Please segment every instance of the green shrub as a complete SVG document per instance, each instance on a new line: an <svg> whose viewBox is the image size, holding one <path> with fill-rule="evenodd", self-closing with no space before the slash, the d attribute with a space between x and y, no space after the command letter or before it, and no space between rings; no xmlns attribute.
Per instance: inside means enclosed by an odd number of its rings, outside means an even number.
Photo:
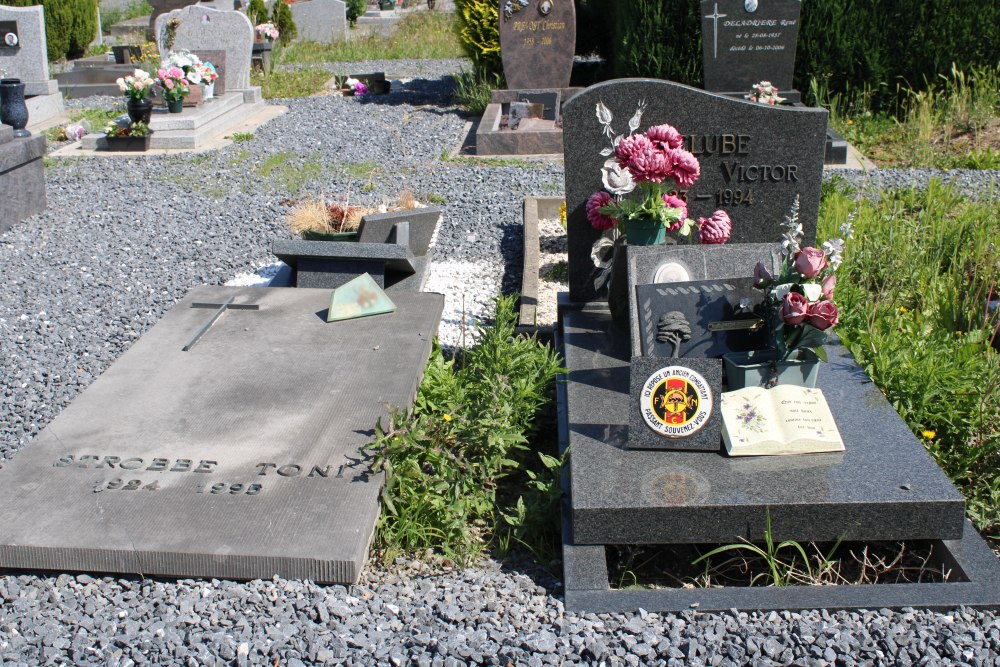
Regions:
<svg viewBox="0 0 1000 667"><path fill-rule="evenodd" d="M650 77L670 80L691 85L700 85L702 80L701 29L700 3L696 0L633 0L629 2L603 0L603 12L610 19L613 45L610 54L605 54L611 60L611 67L616 77Z"/></svg>
<svg viewBox="0 0 1000 667"><path fill-rule="evenodd" d="M498 22L498 3L494 0L455 0L455 14L456 28L463 51L472 62L475 73L482 79L493 75L502 76L502 64L500 50Z"/></svg>
<svg viewBox="0 0 1000 667"><path fill-rule="evenodd" d="M387 473L383 499L385 508L376 531L378 546L388 560L401 553L414 554L430 549L465 563L480 555L493 537L507 543L514 538L537 552L547 550L537 543L557 534L560 460L528 450L528 439L538 427L539 418L552 404L555 377L561 368L553 350L535 340L514 335L516 297L499 297L493 325L477 325L477 344L456 361L447 360L437 346L433 352L411 412L394 411L388 425L378 424L376 441L368 448L374 453L373 469ZM501 482L514 476L526 481L526 491L501 488Z"/></svg>
<svg viewBox="0 0 1000 667"><path fill-rule="evenodd" d="M279 31L278 43L282 46L286 46L297 37L297 29L289 6L282 0L276 0L272 12L271 20Z"/></svg>
<svg viewBox="0 0 1000 667"><path fill-rule="evenodd" d="M83 55L97 34L97 0L47 0L43 6L48 57L51 62L65 58L77 58ZM39 0L0 0L1 5L24 7L44 4Z"/></svg>
<svg viewBox="0 0 1000 667"><path fill-rule="evenodd" d="M346 17L352 26L356 24L357 19L364 14L367 8L367 0L347 0L346 13Z"/></svg>
<svg viewBox="0 0 1000 667"><path fill-rule="evenodd" d="M454 101L462 107L469 114L475 116L481 116L492 99L492 90L503 87L502 78L497 75L478 76L474 71L463 70L453 75L454 86L453 91Z"/></svg>
<svg viewBox="0 0 1000 667"><path fill-rule="evenodd" d="M251 0L247 7L246 14L248 18L255 27L268 21L268 14L266 6L263 0Z"/></svg>

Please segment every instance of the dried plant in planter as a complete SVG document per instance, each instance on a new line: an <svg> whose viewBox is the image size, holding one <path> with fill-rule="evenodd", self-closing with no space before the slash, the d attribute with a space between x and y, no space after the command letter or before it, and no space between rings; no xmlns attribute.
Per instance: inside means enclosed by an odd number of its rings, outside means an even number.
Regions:
<svg viewBox="0 0 1000 667"><path fill-rule="evenodd" d="M327 203L322 199L308 199L297 203L286 215L286 221L290 229L295 233L303 236L309 233L330 234L335 233L356 232L363 216L371 211L370 209L350 205L346 202L337 202Z"/></svg>

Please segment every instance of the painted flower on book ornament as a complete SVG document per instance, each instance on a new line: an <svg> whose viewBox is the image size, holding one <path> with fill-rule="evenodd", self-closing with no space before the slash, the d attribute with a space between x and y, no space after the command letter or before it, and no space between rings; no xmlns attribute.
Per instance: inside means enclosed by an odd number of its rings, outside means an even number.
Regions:
<svg viewBox="0 0 1000 667"><path fill-rule="evenodd" d="M758 408L747 400L743 405L737 416L741 431L746 431L756 433L760 433L766 431L765 419Z"/></svg>

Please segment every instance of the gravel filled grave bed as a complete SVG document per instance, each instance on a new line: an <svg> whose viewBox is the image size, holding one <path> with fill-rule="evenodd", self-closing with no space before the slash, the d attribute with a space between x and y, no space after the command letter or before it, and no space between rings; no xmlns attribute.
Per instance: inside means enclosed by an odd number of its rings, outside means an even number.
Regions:
<svg viewBox="0 0 1000 667"><path fill-rule="evenodd" d="M0 235L0 386L0 468L192 287L229 281L272 265L271 241L292 236L282 220L289 199L309 194L349 194L359 202L393 201L403 186L444 209L427 289L447 294L440 339L451 346L469 342L470 318L486 316L492 296L520 285L522 198L563 194L562 165L525 161L501 165L450 156L463 139L466 119L450 101L451 78L462 61L397 61L343 64L339 70L386 71L393 80L390 95L367 98L330 96L277 101L291 110L260 128L253 138L207 153L108 160L98 157L56 161L45 169L49 208ZM54 573L0 572L0 665L301 665L305 664L412 665L604 663L608 665L667 664L995 664L1000 650L1000 619L989 611L756 612L606 615L565 613L558 580L535 565L486 561L465 569L400 561L387 568L372 564L361 585L351 588L280 579L250 582L169 580ZM880 188L926 184L932 176L953 182L968 196L989 192L1000 172L877 170L837 173L865 194Z"/></svg>

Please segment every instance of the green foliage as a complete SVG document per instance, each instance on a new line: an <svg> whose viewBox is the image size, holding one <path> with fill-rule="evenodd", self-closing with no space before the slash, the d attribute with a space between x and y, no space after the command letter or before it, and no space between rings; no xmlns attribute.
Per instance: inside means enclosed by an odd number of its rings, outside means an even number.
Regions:
<svg viewBox="0 0 1000 667"><path fill-rule="evenodd" d="M111 26L122 21L145 16L149 16L152 12L152 7L147 0L132 0L126 7L112 7L102 8L100 13L101 27L101 31L104 36L110 34Z"/></svg>
<svg viewBox="0 0 1000 667"><path fill-rule="evenodd" d="M286 46L292 42L297 36L297 29L289 6L282 0L275 0L274 6L272 10L271 20L279 31L278 42L281 46Z"/></svg>
<svg viewBox="0 0 1000 667"><path fill-rule="evenodd" d="M84 54L97 33L97 0L47 0L43 3L39 0L0 0L0 5L25 7L43 4L48 60L55 61L64 58L77 58Z"/></svg>
<svg viewBox="0 0 1000 667"><path fill-rule="evenodd" d="M852 209L857 208L854 237L848 244L844 265L839 269L836 296L842 319L837 331L856 359L966 497L969 515L981 530L994 531L1000 527L1000 355L990 346L999 322L986 311L987 296L1000 293L1000 208L995 194L983 193L981 202L964 199L953 189L933 180L925 190L890 191L857 202L846 192L829 192L822 203L819 238L833 237Z"/></svg>
<svg viewBox="0 0 1000 667"><path fill-rule="evenodd" d="M274 69L266 74L255 70L251 73L251 81L253 85L262 87L262 95L266 99L308 97L322 89L324 84L331 78L333 73L329 70L319 67L308 67L291 71Z"/></svg>
<svg viewBox="0 0 1000 667"><path fill-rule="evenodd" d="M494 74L478 74L474 71L463 70L453 75L454 86L453 93L454 102L461 106L468 113L475 116L481 116L492 99L492 90L503 88L503 80L501 76Z"/></svg>
<svg viewBox="0 0 1000 667"><path fill-rule="evenodd" d="M268 12L264 0L250 0L249 4L247 7L246 14L251 23L255 26L268 22Z"/></svg>
<svg viewBox="0 0 1000 667"><path fill-rule="evenodd" d="M479 78L485 79L495 76L502 76L502 64L500 52L498 2L494 0L455 0L455 26L461 46L466 55L472 62L474 71Z"/></svg>
<svg viewBox="0 0 1000 667"><path fill-rule="evenodd" d="M230 137L233 142L237 143L244 142L252 141L255 137L254 133L250 132L237 132Z"/></svg>
<svg viewBox="0 0 1000 667"><path fill-rule="evenodd" d="M634 0L627 2L612 0L601 0L593 9L605 15L611 24L611 52L604 54L611 60L611 67L616 77L645 76L670 80L692 85L700 85L702 80L701 27L700 1L696 0Z"/></svg>
<svg viewBox="0 0 1000 667"><path fill-rule="evenodd" d="M552 403L555 376L561 371L556 353L536 340L514 335L516 297L497 297L494 323L476 325L478 343L457 360L447 360L438 347L433 351L411 412L394 410L387 425L377 424L375 442L370 445L374 470L387 473L383 497L385 507L375 535L385 558L434 550L465 563L480 555L493 537L521 542L540 553L546 550L542 544L558 533L558 525L542 527L535 522L557 521L558 470L562 463L550 456L538 456L526 447L540 416ZM501 481L518 475L528 480L528 493L503 492Z"/></svg>
<svg viewBox="0 0 1000 667"><path fill-rule="evenodd" d="M347 0L346 5L346 17L352 27L356 24L358 18L366 12L367 6L367 0Z"/></svg>
<svg viewBox="0 0 1000 667"><path fill-rule="evenodd" d="M457 58L463 55L451 26L450 15L442 12L413 12L403 16L388 39L379 34L356 35L347 40L328 44L312 42L298 42L283 50L277 58L277 63L294 64L338 62L357 62L367 60L400 59Z"/></svg>
<svg viewBox="0 0 1000 667"><path fill-rule="evenodd" d="M290 152L272 153L255 171L260 180L259 187L270 189L289 195L295 195L308 184L314 181L321 175L323 168L320 153L301 154Z"/></svg>

